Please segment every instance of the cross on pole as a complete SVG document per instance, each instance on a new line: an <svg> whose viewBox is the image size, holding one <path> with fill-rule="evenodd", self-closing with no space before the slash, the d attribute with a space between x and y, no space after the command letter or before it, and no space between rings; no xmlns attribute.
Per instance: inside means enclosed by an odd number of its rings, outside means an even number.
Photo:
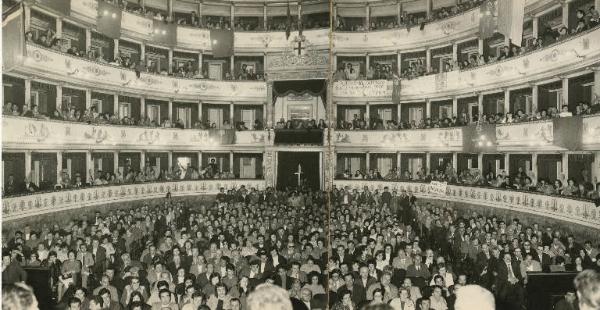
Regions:
<svg viewBox="0 0 600 310"><path fill-rule="evenodd" d="M302 169L302 168L301 164L298 164L298 168L297 172L293 173L296 175L297 175L297 183L299 187L301 184L301 175L303 174Z"/></svg>
<svg viewBox="0 0 600 310"><path fill-rule="evenodd" d="M298 46L293 48L295 49L294 50L298 52L298 56L301 56L302 54L302 49L303 51L304 47L302 47L302 42L300 39L298 42Z"/></svg>

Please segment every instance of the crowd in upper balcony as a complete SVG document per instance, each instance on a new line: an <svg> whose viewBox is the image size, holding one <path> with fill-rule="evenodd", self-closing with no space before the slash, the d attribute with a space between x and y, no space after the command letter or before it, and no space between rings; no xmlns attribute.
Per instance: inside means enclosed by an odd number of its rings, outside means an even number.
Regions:
<svg viewBox="0 0 600 310"><path fill-rule="evenodd" d="M317 129L322 130L327 128L327 125L324 119L320 119L318 122L314 119L304 120L300 119L288 120L286 121L283 117L275 124L274 129L277 130L295 130L306 129L308 130L313 129Z"/></svg>
<svg viewBox="0 0 600 310"><path fill-rule="evenodd" d="M422 14L414 14L403 12L399 20L396 18L392 18L376 20L372 20L369 26L369 30L377 30L401 28L408 28L431 22L448 18L457 15L481 5L485 1L481 0L472 0L468 1L462 1L454 6L444 7L432 11L429 18L419 16ZM335 30L340 31L366 31L367 29L364 23L354 24L346 22L344 17L338 15L336 18ZM373 16L372 19L376 19Z"/></svg>
<svg viewBox="0 0 600 310"><path fill-rule="evenodd" d="M417 181L424 182L439 181L462 185L473 186L480 186L537 192L549 195L559 195L576 197L584 199L591 199L600 202L600 182L596 179L589 181L587 171L582 171L581 176L581 181L577 182L574 178L567 178L563 175L561 179L557 179L552 181L544 178L538 178L530 171L526 171L519 167L517 172L511 176L505 171L501 171L497 174L493 171L489 171L482 175L481 169L465 169L458 173L449 162L445 168L436 169L428 173L422 168L412 173L407 170L402 171L400 168L392 168L386 173L373 168L368 171L355 170L354 172L347 170L335 176L339 179L372 180Z"/></svg>

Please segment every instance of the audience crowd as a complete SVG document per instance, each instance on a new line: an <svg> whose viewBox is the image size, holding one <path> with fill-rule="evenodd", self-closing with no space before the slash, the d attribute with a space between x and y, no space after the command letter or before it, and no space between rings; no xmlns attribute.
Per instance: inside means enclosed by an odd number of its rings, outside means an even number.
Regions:
<svg viewBox="0 0 600 310"><path fill-rule="evenodd" d="M49 268L53 300L63 309L197 309L210 310L233 309L252 310L251 293L264 282L286 289L294 309L381 309L460 310L457 298L478 284L477 297L486 297L493 304L492 291L499 309L520 309L527 301L525 290L530 272L578 271L584 275L595 276L594 270L600 270L600 259L597 241L581 240L556 227L467 211L460 212L448 204L421 202L410 192L357 190L334 188L331 193L302 190L260 190L242 188L235 190L222 189L213 202L191 202L169 198L123 208L57 219L35 227L27 225L17 231L3 233L3 285L9 285L26 281L25 267ZM561 302L575 302L569 292ZM385 308L372 307L387 304Z"/></svg>

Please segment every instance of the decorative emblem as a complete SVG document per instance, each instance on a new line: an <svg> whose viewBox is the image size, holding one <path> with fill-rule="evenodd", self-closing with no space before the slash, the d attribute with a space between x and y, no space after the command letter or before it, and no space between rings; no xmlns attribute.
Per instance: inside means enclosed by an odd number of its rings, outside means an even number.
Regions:
<svg viewBox="0 0 600 310"><path fill-rule="evenodd" d="M38 142L42 142L46 140L49 136L50 135L49 130L44 123L38 124L30 123L26 126L25 131L25 137L28 138L33 138Z"/></svg>
<svg viewBox="0 0 600 310"><path fill-rule="evenodd" d="M95 140L96 143L101 143L107 139L108 137L108 131L106 130L100 129L102 128L93 127L91 131L89 132L85 132L83 136L87 139L91 139Z"/></svg>

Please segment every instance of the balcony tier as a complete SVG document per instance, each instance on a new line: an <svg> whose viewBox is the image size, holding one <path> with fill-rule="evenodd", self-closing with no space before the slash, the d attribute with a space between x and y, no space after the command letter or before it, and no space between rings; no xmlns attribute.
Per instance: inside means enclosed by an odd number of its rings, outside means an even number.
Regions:
<svg viewBox="0 0 600 310"><path fill-rule="evenodd" d="M470 70L456 71L426 76L410 80L401 80L401 100L406 101L449 97L458 95L463 97L476 95L477 92L484 92L504 88L517 87L521 86L526 87L535 82L554 79L558 76L568 75L586 70L597 64L600 59L600 28L575 36L542 49L521 56L475 68ZM354 81L338 81L333 84L333 95L335 101L392 101L393 82L384 80L356 80Z"/></svg>
<svg viewBox="0 0 600 310"><path fill-rule="evenodd" d="M59 150L79 149L112 150L119 149L176 151L181 150L227 150L245 148L256 150L272 143L273 133L268 131L254 131L175 129L126 126L112 125L91 125L80 123L35 119L9 116L3 118L2 124L3 130L2 137L4 149L15 150Z"/></svg>
<svg viewBox="0 0 600 310"><path fill-rule="evenodd" d="M221 187L228 189L240 188L243 184L247 189L254 188L261 190L265 188L265 180L197 180L191 181L134 184L110 186L92 187L75 190L68 190L5 198L2 199L3 223L18 219L61 211L90 207L104 204L164 197L169 192L174 196L207 195L213 195L218 193Z"/></svg>
<svg viewBox="0 0 600 310"><path fill-rule="evenodd" d="M334 184L338 189L347 187L361 191L367 186L371 191L377 189L381 192L387 186L392 191L399 191L403 189L413 192L417 197L478 205L494 208L522 212L547 217L589 227L596 230L600 228L600 208L597 208L593 202L527 192L494 189L488 188L448 185L445 192L441 193L437 191L428 184L424 183L408 182L345 180L335 180Z"/></svg>

